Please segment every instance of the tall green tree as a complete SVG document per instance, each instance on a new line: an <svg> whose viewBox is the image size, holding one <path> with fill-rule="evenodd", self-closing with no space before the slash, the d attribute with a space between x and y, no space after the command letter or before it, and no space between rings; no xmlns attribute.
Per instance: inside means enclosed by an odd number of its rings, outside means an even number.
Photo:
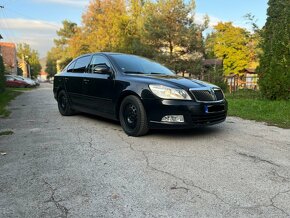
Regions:
<svg viewBox="0 0 290 218"><path fill-rule="evenodd" d="M72 39L77 33L79 28L78 28L77 24L68 20L64 20L63 22L62 20L62 26L57 32L57 34L58 38L54 39L54 42L55 46L49 51L47 55L47 60L51 62L46 64L52 67L50 68L53 69L62 68L65 66L75 57L70 48L70 42ZM54 64L55 62L55 66L51 66L51 64ZM51 76L53 76L54 75L51 71ZM59 66L56 66L57 61Z"/></svg>
<svg viewBox="0 0 290 218"><path fill-rule="evenodd" d="M260 62L260 66L258 70L260 76L259 83L262 94L266 97L270 99L290 99L290 4L289 0L269 0L268 5L269 5L267 13L268 17L265 25L263 30L262 39L263 37L262 46L263 54L261 55Z"/></svg>
<svg viewBox="0 0 290 218"><path fill-rule="evenodd" d="M29 44L24 43L22 44L18 44L17 47L17 55L19 59L23 59L23 57L30 66L30 69L31 77L36 78L39 73L40 73L41 69L41 65L39 59L39 55L37 51L31 48Z"/></svg>
<svg viewBox="0 0 290 218"><path fill-rule="evenodd" d="M4 91L5 89L5 78L4 76L5 72L5 68L3 60L2 55L0 55L0 93Z"/></svg>

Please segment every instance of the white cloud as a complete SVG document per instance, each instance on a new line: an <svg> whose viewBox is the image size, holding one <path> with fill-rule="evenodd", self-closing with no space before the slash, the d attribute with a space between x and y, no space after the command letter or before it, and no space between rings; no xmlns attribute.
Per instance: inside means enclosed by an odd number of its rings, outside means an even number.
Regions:
<svg viewBox="0 0 290 218"><path fill-rule="evenodd" d="M45 31L49 31L53 30L54 31L60 28L61 26L62 25L53 22L49 22L41 20L36 20L17 18L9 18L5 19L1 19L0 25L1 25L1 29L9 29L14 30L12 29L19 30L25 30L40 31L38 30Z"/></svg>
<svg viewBox="0 0 290 218"><path fill-rule="evenodd" d="M78 6L86 6L89 2L89 0L33 0L34 2L41 3L46 3L61 4L65 5Z"/></svg>
<svg viewBox="0 0 290 218"><path fill-rule="evenodd" d="M209 25L209 32L211 32L212 31L214 26L218 24L220 22L232 22L234 26L244 28L250 31L251 31L251 25L247 24L246 21L240 20L233 20L235 21L227 20L223 20L217 17L210 15L208 15L210 20ZM204 20L204 16L207 14L200 13L196 13L195 18L195 22L198 24L202 24Z"/></svg>
<svg viewBox="0 0 290 218"><path fill-rule="evenodd" d="M210 20L209 24L209 28L213 28L213 26L214 26L219 22L222 20L214 16L210 15L208 15ZM206 15L207 14L200 13L196 13L195 16L195 22L198 24L202 24L204 20L204 18Z"/></svg>
<svg viewBox="0 0 290 218"><path fill-rule="evenodd" d="M61 26L61 24L40 20L18 19L14 19L8 18L10 19L0 19L0 25L1 33L3 37L3 41L11 41L15 43L28 43L32 48L37 50L41 57L45 56L47 52L53 45L53 39L57 37L56 32Z"/></svg>

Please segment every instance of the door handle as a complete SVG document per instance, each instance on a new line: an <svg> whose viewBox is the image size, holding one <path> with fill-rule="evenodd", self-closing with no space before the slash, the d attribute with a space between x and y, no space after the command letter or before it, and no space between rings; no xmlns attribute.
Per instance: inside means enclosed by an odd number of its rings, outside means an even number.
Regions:
<svg viewBox="0 0 290 218"><path fill-rule="evenodd" d="M64 78L64 79L66 83L69 79L70 78Z"/></svg>
<svg viewBox="0 0 290 218"><path fill-rule="evenodd" d="M89 82L89 79L83 79L83 82L87 82L85 83Z"/></svg>

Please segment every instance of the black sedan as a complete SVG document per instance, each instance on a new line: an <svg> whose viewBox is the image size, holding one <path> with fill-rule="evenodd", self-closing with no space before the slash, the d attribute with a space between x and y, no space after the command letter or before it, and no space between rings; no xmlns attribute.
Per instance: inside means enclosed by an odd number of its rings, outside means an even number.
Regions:
<svg viewBox="0 0 290 218"><path fill-rule="evenodd" d="M226 119L227 111L227 102L221 89L214 85L197 80L188 79L180 77L164 66L153 61L139 56L116 53L95 53L81 56L75 59L63 69L63 71L55 76L53 90L54 96L58 103L59 112L65 116L71 115L78 111L89 113L116 120L119 120L124 131L131 136L140 136L146 134L149 129L158 128L189 128L200 126L216 124L222 122Z"/></svg>

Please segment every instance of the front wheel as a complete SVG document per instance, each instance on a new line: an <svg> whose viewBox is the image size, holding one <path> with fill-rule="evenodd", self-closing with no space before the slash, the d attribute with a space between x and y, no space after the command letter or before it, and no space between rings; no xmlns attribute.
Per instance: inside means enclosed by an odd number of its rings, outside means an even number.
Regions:
<svg viewBox="0 0 290 218"><path fill-rule="evenodd" d="M61 113L61 115L65 116L69 116L74 114L74 112L71 108L67 95L64 90L63 90L59 92L58 97L57 99L59 112Z"/></svg>
<svg viewBox="0 0 290 218"><path fill-rule="evenodd" d="M148 122L146 112L143 105L141 101L138 97L131 95L129 96L128 96L122 101L119 112L119 116L121 125L126 134L130 136L138 136L145 135L148 131Z"/></svg>

